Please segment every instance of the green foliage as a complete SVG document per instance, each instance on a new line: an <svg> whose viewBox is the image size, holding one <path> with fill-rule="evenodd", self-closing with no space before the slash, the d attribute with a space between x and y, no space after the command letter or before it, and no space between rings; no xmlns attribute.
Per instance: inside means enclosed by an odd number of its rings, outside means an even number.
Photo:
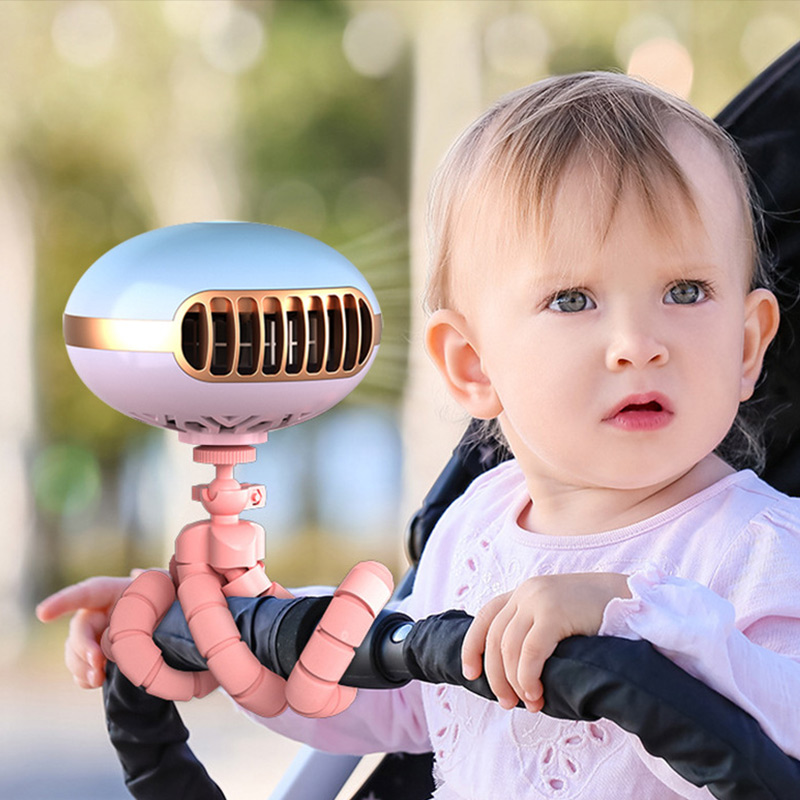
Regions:
<svg viewBox="0 0 800 800"><path fill-rule="evenodd" d="M100 469L96 458L92 452L78 446L67 444L60 444L49 448L40 453L34 463L32 473L34 494L39 508L56 518L75 516L84 512L98 502L101 486Z"/></svg>
<svg viewBox="0 0 800 800"><path fill-rule="evenodd" d="M146 214L130 189L134 177L126 174L131 169L106 161L98 148L77 147L67 138L51 136L40 142L27 142L28 167L37 187L37 312L35 349L41 420L44 439L56 441L67 439L80 443L101 456L114 457L132 436L142 432L141 426L108 407L88 391L74 372L66 354L61 327L62 314L72 288L83 273L100 255L121 241L147 228Z"/></svg>

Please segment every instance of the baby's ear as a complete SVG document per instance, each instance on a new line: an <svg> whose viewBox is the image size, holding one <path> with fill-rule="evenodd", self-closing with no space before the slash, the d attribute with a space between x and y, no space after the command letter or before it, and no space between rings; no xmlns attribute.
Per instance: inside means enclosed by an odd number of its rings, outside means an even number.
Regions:
<svg viewBox="0 0 800 800"><path fill-rule="evenodd" d="M491 419L499 415L503 410L489 377L483 372L479 353L470 333L469 327L463 315L451 309L440 309L432 314L426 326L425 339L427 351L443 377L452 396L471 416L482 419Z"/></svg>
<svg viewBox="0 0 800 800"><path fill-rule="evenodd" d="M778 303L773 293L766 289L757 289L750 292L745 300L745 320L742 375L740 400L747 400L752 395L761 371L765 352L778 330L780 315Z"/></svg>

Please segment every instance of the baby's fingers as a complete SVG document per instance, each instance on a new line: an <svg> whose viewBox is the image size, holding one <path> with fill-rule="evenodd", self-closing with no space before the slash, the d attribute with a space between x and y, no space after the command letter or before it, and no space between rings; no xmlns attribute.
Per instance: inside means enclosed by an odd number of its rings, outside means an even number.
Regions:
<svg viewBox="0 0 800 800"><path fill-rule="evenodd" d="M81 609L71 618L69 634L65 646L65 662L75 681L81 688L97 688L104 682L106 659L98 642L107 624L108 620L106 612Z"/></svg>
<svg viewBox="0 0 800 800"><path fill-rule="evenodd" d="M521 697L532 710L540 710L544 703L543 696L544 689L541 680L541 675L545 662L553 653L561 637L555 627L540 622L532 627L522 643L517 674L517 682L521 693Z"/></svg>
<svg viewBox="0 0 800 800"><path fill-rule="evenodd" d="M474 619L469 628L462 644L462 672L468 680L478 679L483 671L483 655L486 648L486 638L490 627L495 618L505 605L507 600L507 595L503 595L492 600L484 606Z"/></svg>
<svg viewBox="0 0 800 800"><path fill-rule="evenodd" d="M501 653L505 678L513 690L514 694L514 706L521 699L530 711L539 711L541 706L537 702L542 693L537 681L522 682L521 678L527 674L522 668L530 656L525 647L525 643L535 623L533 619L522 610L517 608L517 612L508 624L503 632L499 648Z"/></svg>
<svg viewBox="0 0 800 800"><path fill-rule="evenodd" d="M111 606L131 582L131 578L93 577L76 584L68 586L41 601L36 608L36 616L43 622L50 622L66 614L74 612L80 609L105 609Z"/></svg>
<svg viewBox="0 0 800 800"><path fill-rule="evenodd" d="M517 706L521 698L515 686L521 637L515 632L514 619L508 620L508 614L500 613L491 625L486 638L486 649L484 657L484 667L487 680L500 705L506 710Z"/></svg>

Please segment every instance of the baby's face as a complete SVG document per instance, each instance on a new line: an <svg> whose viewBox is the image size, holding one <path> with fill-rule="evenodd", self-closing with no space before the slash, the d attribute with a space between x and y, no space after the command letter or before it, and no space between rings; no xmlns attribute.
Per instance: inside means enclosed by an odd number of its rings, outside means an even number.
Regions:
<svg viewBox="0 0 800 800"><path fill-rule="evenodd" d="M694 217L676 191L664 190L663 202L669 204L666 230L654 224L635 191L625 192L605 238L591 212L597 203L592 177L584 167L572 168L557 196L549 246L541 251L525 242L493 252L472 253L486 270L475 280L458 280L457 300L470 326L483 370L497 394L502 427L526 475L578 485L625 489L652 486L679 477L714 450L732 425L740 401L751 394L754 379L744 363L746 319L751 298L748 291L750 268L744 213L726 169L710 145L686 135L675 138L673 151L691 185L700 218Z"/></svg>

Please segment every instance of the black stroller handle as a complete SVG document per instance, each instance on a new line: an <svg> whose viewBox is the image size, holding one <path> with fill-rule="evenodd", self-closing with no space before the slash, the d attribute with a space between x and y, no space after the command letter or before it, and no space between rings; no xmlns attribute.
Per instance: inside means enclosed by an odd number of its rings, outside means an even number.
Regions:
<svg viewBox="0 0 800 800"><path fill-rule="evenodd" d="M666 761L676 773L692 784L706 787L718 800L795 800L800 784L800 762L783 753L746 712L676 666L646 642L602 637L573 637L561 642L545 665L542 679L545 689L543 714L562 719L592 721L605 718L638 737L647 752ZM141 800L165 796L164 775L171 781L170 792L173 796L215 800L224 797L185 744L188 736L173 703L146 695L113 669L109 680L116 686L106 702L111 738L120 755L130 792ZM373 690L395 688L412 680L459 685L490 700L497 700L484 677L468 682L461 672L460 648L472 618L463 611L449 611L415 622L396 611L380 614L341 683ZM230 598L229 605L244 641L268 669L287 677L331 598L309 597L286 600L274 598ZM154 635L169 665L183 669L204 669L204 661L195 646L178 603L174 604ZM157 766L160 780L150 787ZM144 736L136 737L140 725Z"/></svg>

